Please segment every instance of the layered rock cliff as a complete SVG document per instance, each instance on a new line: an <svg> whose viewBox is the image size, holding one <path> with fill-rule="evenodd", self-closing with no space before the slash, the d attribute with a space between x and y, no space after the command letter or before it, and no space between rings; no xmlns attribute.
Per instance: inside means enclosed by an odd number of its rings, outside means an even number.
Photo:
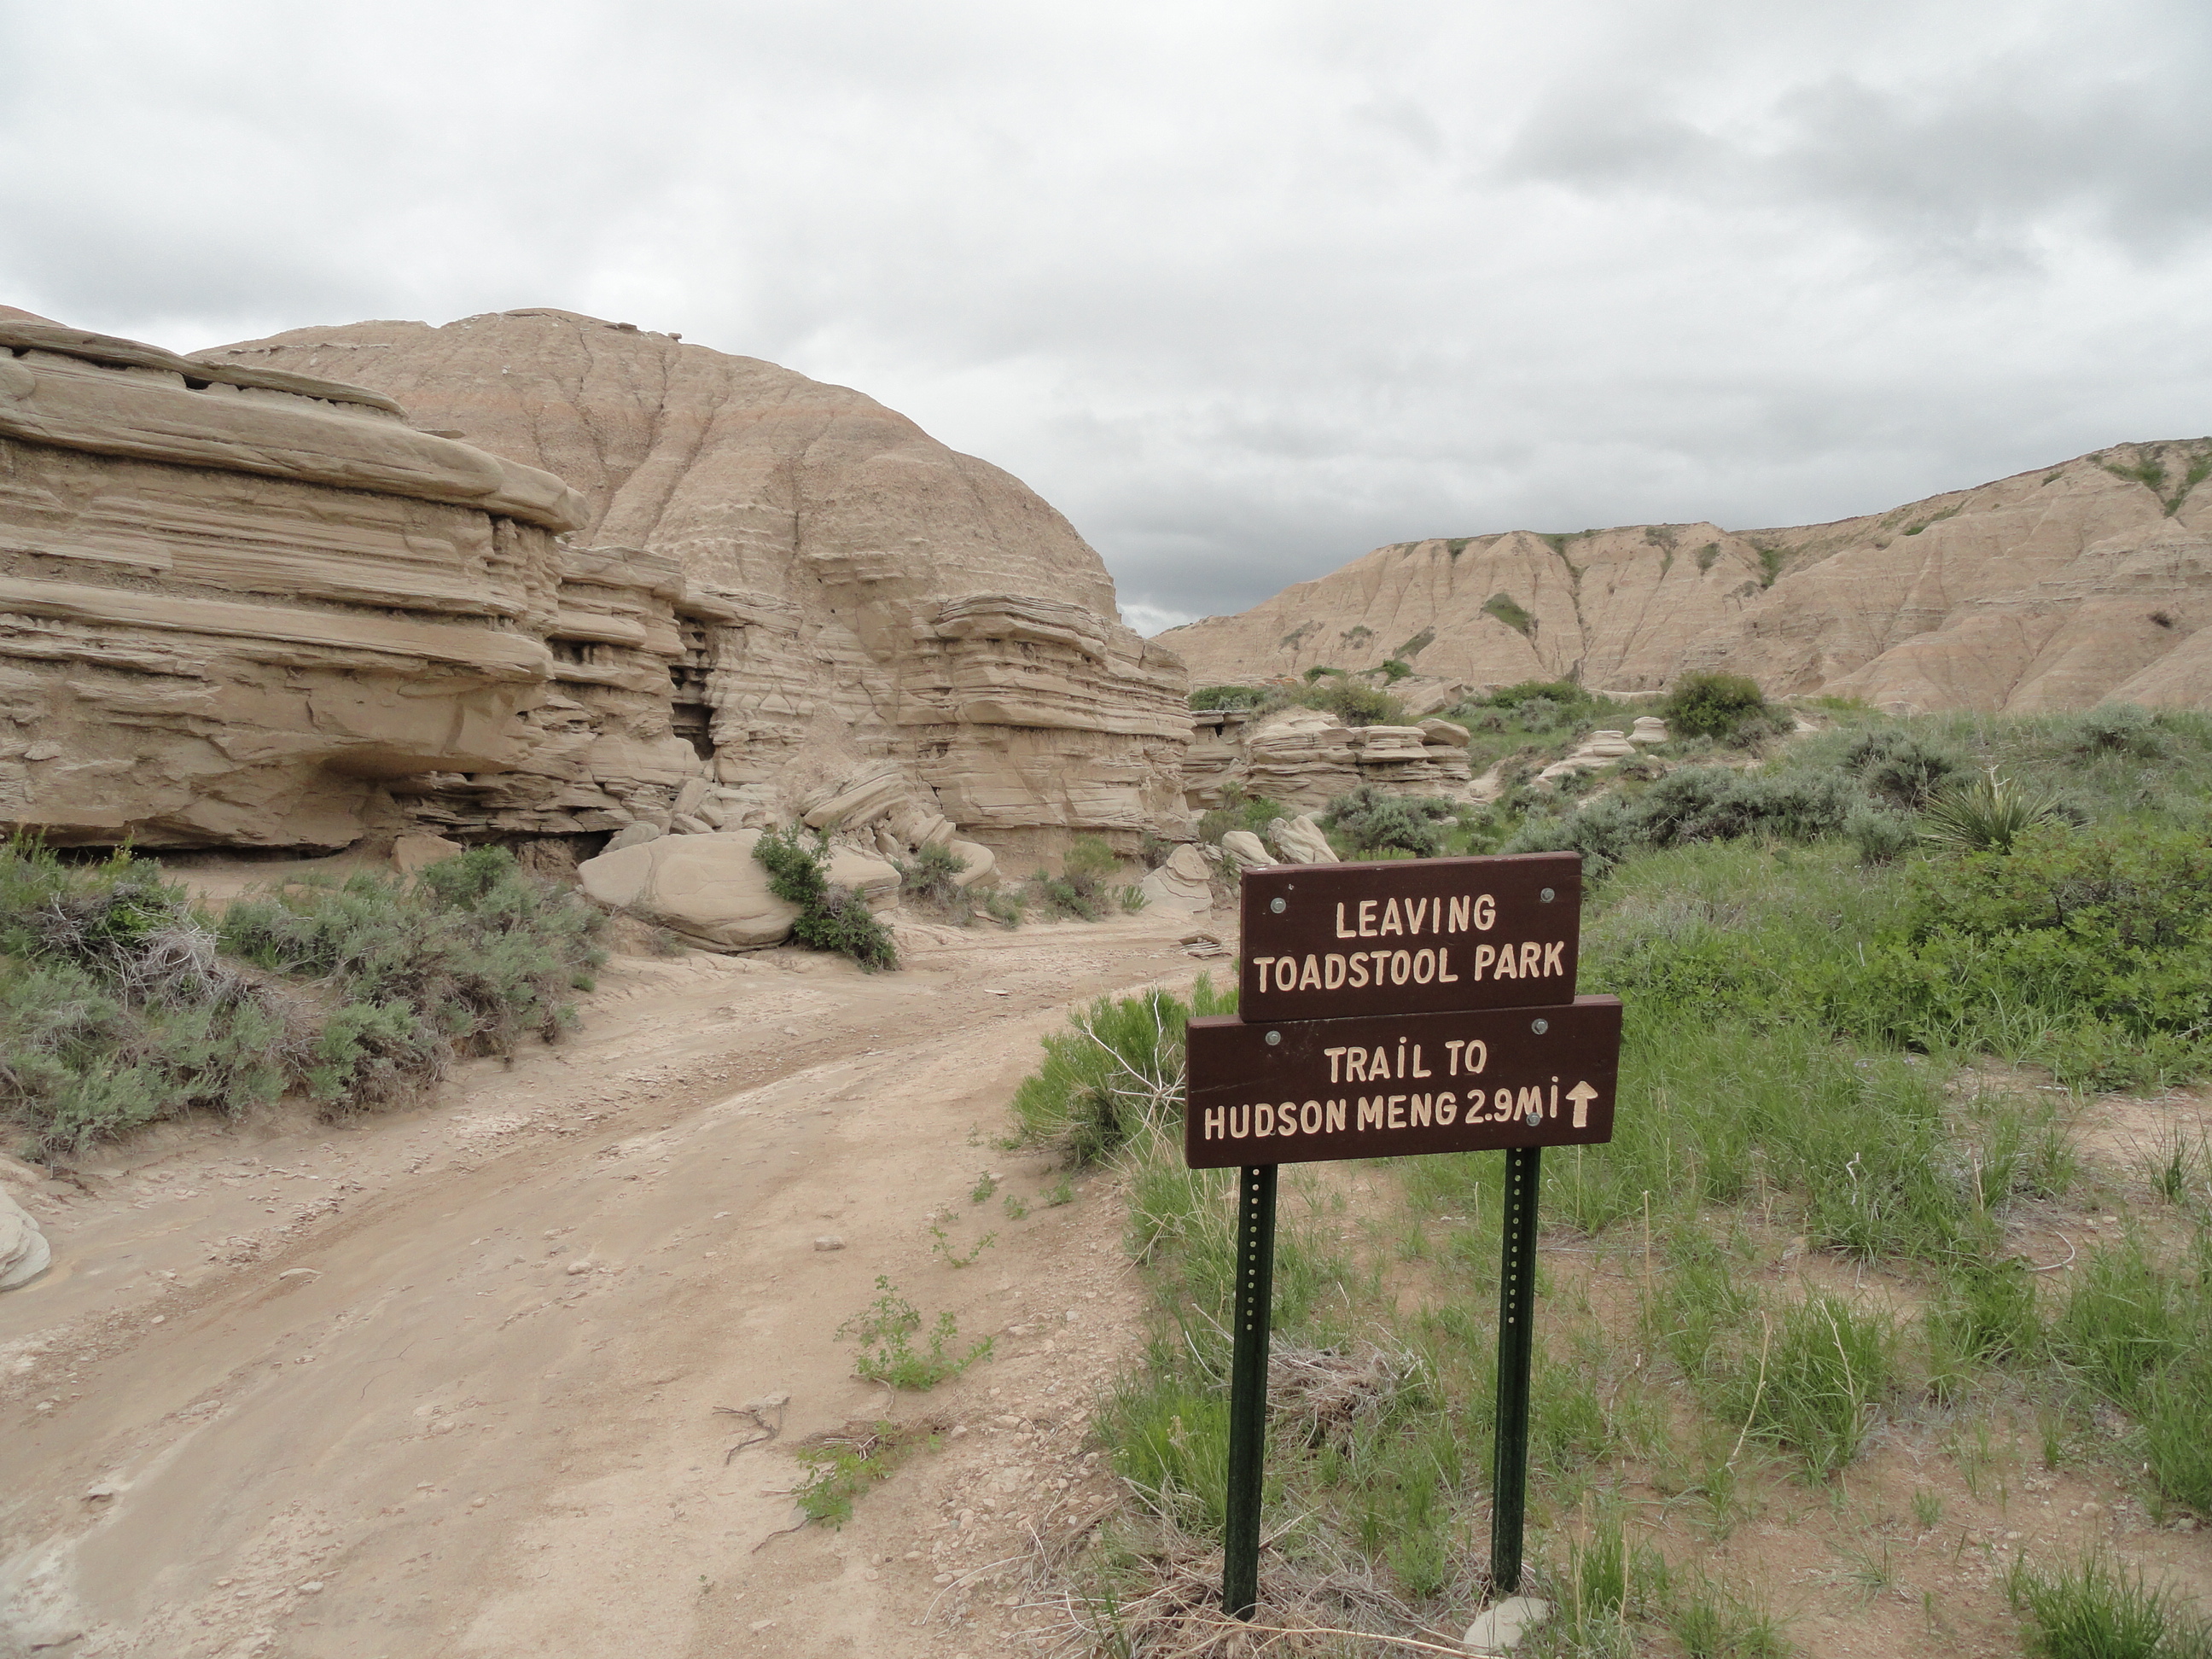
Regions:
<svg viewBox="0 0 2212 1659"><path fill-rule="evenodd" d="M2203 706L2212 692L2212 440L2129 445L1869 516L1812 526L1727 532L1712 524L1641 526L1558 536L1520 532L1390 545L1233 617L1212 618L1164 634L1199 684L1261 681L1322 665L1364 671L1395 657L1426 676L1481 685L1564 677L1611 691L1657 690L1686 670L1748 673L1771 692L1844 695L1899 710L1959 708L2019 711L2087 706L2108 698Z"/></svg>
<svg viewBox="0 0 2212 1659"><path fill-rule="evenodd" d="M475 839L781 822L866 789L870 809L923 833L1046 854L1071 830L1188 833L1179 773L1189 730L1180 661L1118 623L1110 578L1070 526L1016 479L946 448L867 398L768 365L562 313L526 312L448 325L375 323L187 356L0 312L0 827L33 827L56 842L330 847L418 830Z"/></svg>
<svg viewBox="0 0 2212 1659"><path fill-rule="evenodd" d="M1180 659L1120 624L1111 580L1095 553L1054 510L1007 473L946 447L872 398L767 363L564 312L529 309L467 319L440 328L392 321L304 330L202 354L205 361L317 376L341 374L404 404L422 424L459 433L491 453L558 475L581 493L579 547L635 549L679 575L690 611L671 721L705 759L733 810L785 813L890 760L969 835L1002 851L1046 846L1073 830L1187 832L1179 771L1190 731ZM607 627L569 629L571 667L594 668L623 646ZM643 719L622 738L648 757L665 740Z"/></svg>

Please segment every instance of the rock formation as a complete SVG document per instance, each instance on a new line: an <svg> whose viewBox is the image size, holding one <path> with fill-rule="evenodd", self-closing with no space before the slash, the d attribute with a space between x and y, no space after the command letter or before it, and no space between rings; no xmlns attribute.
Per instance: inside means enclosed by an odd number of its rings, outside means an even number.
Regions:
<svg viewBox="0 0 2212 1659"><path fill-rule="evenodd" d="M1247 710L1206 710L1194 715L1194 738L1184 777L1191 801L1201 807L1218 805L1229 789L1301 808L1321 809L1332 799L1364 783L1401 794L1463 796L1469 782L1465 728L1433 718L1416 726L1350 726L1333 713L1294 706L1256 717Z"/></svg>
<svg viewBox="0 0 2212 1659"><path fill-rule="evenodd" d="M2212 695L2212 439L2124 446L1875 515L1817 526L1731 532L1709 524L1650 526L1546 536L1525 532L1393 544L1234 617L1210 618L1159 636L1188 662L1194 684L1255 683L1323 666L1365 671L1395 657L1429 680L1480 686L1562 678L1613 692L1659 690L1684 671L1747 673L1771 693L1845 695L1899 711L1961 708L2022 712L2088 706L2106 699L2201 707Z"/></svg>
<svg viewBox="0 0 2212 1659"><path fill-rule="evenodd" d="M538 753L544 738L526 717L545 700L565 571L557 535L582 523L582 501L553 476L412 426L387 397L260 367L210 368L153 348L63 328L17 314L0 320L0 825L33 827L55 842L339 846L359 838L386 787L413 787L429 814Z"/></svg>
<svg viewBox="0 0 2212 1659"><path fill-rule="evenodd" d="M949 449L866 397L772 365L560 311L526 310L470 318L440 328L392 321L304 330L199 355L207 362L306 376L343 374L507 461L557 475L580 492L580 523L563 564L562 631L550 637L563 703L538 722L576 766L671 789L703 769L722 823L777 820L890 773L882 793L917 818L947 819L977 849L1046 857L1075 831L1102 832L1132 850L1143 830L1187 836L1180 772L1189 730L1181 661L1119 623L1111 580L1096 555L1053 509L1006 472ZM534 809L495 781L485 804L509 817Z"/></svg>

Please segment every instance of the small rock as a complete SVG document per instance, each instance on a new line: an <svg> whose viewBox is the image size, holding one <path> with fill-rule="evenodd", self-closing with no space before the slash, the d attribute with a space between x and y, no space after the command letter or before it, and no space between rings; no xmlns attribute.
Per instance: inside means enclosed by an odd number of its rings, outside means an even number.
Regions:
<svg viewBox="0 0 2212 1659"><path fill-rule="evenodd" d="M813 1243L813 1249L818 1252L825 1252L841 1250L846 1248L844 1240L838 1235L824 1235L816 1237Z"/></svg>
<svg viewBox="0 0 2212 1659"><path fill-rule="evenodd" d="M459 842L435 835L411 834L399 836L394 841L390 855L392 865L402 875L412 876L428 866L462 854L467 849Z"/></svg>
<svg viewBox="0 0 2212 1659"><path fill-rule="evenodd" d="M307 1581L298 1587L299 1593L307 1595L319 1594L325 1587L323 1580Z"/></svg>
<svg viewBox="0 0 2212 1659"><path fill-rule="evenodd" d="M776 1621L771 1619L752 1621L748 1629L754 1633L758 1633L775 1627Z"/></svg>
<svg viewBox="0 0 2212 1659"><path fill-rule="evenodd" d="M2182 1516L2171 1523L2171 1530L2185 1533L2192 1532L2197 1528L2198 1522L2194 1516Z"/></svg>
<svg viewBox="0 0 2212 1659"><path fill-rule="evenodd" d="M592 1264L586 1261L578 1261L568 1264L565 1271L570 1277L586 1274L592 1271Z"/></svg>
<svg viewBox="0 0 2212 1659"><path fill-rule="evenodd" d="M101 1482L89 1486L82 1495L87 1502L100 1502L110 1500L118 1495L120 1489L117 1485L108 1482Z"/></svg>
<svg viewBox="0 0 2212 1659"><path fill-rule="evenodd" d="M1517 1646L1526 1634L1547 1621L1552 1610L1550 1603L1538 1597L1512 1596L1480 1613L1463 1635L1462 1644L1478 1651L1502 1652Z"/></svg>

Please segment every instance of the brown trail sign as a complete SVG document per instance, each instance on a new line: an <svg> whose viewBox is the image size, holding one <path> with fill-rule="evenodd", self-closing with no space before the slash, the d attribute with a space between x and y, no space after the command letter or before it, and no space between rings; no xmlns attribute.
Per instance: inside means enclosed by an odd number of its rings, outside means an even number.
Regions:
<svg viewBox="0 0 2212 1659"><path fill-rule="evenodd" d="M1241 1169L1223 1593L1225 1608L1247 1620L1255 1613L1277 1168L1279 1164L1503 1148L1507 1157L1499 1319L1491 1582L1501 1592L1517 1589L1522 1567L1537 1203L1542 1146L1596 1145L1612 1139L1623 1009L1615 998L1576 996L1582 884L1577 854L1272 867L1243 877L1239 1016L1188 1022L1185 1155L1188 1167Z"/></svg>
<svg viewBox="0 0 2212 1659"><path fill-rule="evenodd" d="M1245 1021L1335 1018L1361 1013L1404 1013L1559 1004L1574 1000L1582 884L1578 854L1534 854L1276 867L1249 872L1243 885L1240 1014Z"/></svg>
<svg viewBox="0 0 2212 1659"><path fill-rule="evenodd" d="M1227 1017L1189 1021L1186 1161L1188 1168L1224 1167L1547 1146L1602 1144L1611 1139L1622 1006L1613 997L1585 997L1565 1006L1258 1024Z"/></svg>

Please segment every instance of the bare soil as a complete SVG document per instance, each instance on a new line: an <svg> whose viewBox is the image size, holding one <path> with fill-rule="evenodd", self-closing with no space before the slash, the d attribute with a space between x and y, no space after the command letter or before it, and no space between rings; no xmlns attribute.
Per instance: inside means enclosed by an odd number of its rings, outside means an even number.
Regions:
<svg viewBox="0 0 2212 1659"><path fill-rule="evenodd" d="M49 1274L0 1300L0 1655L431 1659L441 1655L981 1655L1015 1639L994 1563L1027 1552L1032 1528L1064 1543L1097 1520L1109 1492L1082 1432L1097 1384L1133 1355L1140 1307L1112 1198L1079 1182L1073 1202L1044 1206L1060 1176L1038 1156L1001 1150L1008 1098L1073 1000L1162 981L1185 987L1199 966L1175 944L1186 918L1141 915L1098 925L907 931L907 969L875 976L811 952L616 959L565 1042L464 1067L430 1104L337 1125L287 1110L249 1124L176 1127L106 1154L27 1197L56 1247ZM933 1319L952 1311L965 1346L992 1334L992 1358L924 1396L860 1382L838 1327L873 1299L880 1274ZM785 1448L852 1421L931 1418L945 1432L859 1504L843 1530L803 1525L790 1494L805 1473Z"/></svg>

